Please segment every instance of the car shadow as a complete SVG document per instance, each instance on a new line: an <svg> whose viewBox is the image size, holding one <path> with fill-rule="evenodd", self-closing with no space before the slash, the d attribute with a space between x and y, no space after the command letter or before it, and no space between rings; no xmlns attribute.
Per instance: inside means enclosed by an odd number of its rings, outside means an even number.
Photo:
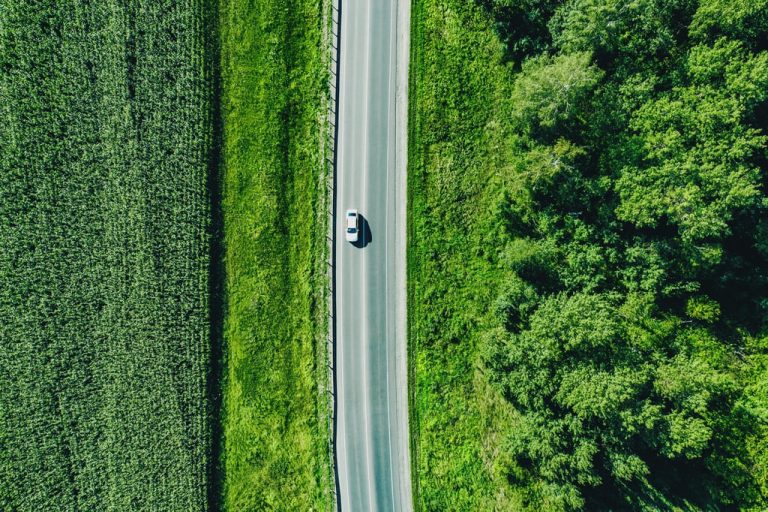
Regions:
<svg viewBox="0 0 768 512"><path fill-rule="evenodd" d="M352 244L357 248L364 248L372 242L372 235L371 231L370 226L367 220L363 215L358 213L359 216L360 230L359 236L357 241Z"/></svg>

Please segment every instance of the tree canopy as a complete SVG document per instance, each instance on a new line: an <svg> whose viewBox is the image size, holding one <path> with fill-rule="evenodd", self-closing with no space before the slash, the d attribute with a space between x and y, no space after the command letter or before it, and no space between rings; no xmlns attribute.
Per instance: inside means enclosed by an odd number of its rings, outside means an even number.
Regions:
<svg viewBox="0 0 768 512"><path fill-rule="evenodd" d="M496 19L499 35L507 42L509 65L514 71L510 87L509 156L503 164L496 220L503 226L498 262L506 276L496 303L497 325L484 334L484 356L493 384L521 415L520 425L508 438L502 466L510 482L527 493L530 506L544 510L760 509L768 504L768 215L768 48L768 2L741 0L503 0L481 2ZM532 12L527 29L509 26L523 12Z"/></svg>

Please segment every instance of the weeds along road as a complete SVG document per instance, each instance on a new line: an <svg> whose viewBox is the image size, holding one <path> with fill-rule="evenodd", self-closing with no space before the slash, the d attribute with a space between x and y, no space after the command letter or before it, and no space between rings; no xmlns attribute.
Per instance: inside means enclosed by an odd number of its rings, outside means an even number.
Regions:
<svg viewBox="0 0 768 512"><path fill-rule="evenodd" d="M336 383L337 403L336 446L340 509L345 512L412 511L408 427L405 310L405 206L406 148L409 0L347 0L340 4L339 80L335 242L336 246ZM344 216L346 208L357 208L363 218L360 244L352 245L344 240Z"/></svg>

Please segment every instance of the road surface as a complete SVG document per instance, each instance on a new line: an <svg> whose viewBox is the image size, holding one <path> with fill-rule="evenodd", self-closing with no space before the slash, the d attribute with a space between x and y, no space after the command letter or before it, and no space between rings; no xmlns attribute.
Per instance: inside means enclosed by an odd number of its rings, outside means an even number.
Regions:
<svg viewBox="0 0 768 512"><path fill-rule="evenodd" d="M407 113L406 104L409 14L409 0L342 0L340 7L339 77L335 244L336 342L336 454L340 510L345 512L412 511L408 426L405 317L405 140ZM356 246L344 241L344 216L346 208L357 208L364 220L361 243Z"/></svg>

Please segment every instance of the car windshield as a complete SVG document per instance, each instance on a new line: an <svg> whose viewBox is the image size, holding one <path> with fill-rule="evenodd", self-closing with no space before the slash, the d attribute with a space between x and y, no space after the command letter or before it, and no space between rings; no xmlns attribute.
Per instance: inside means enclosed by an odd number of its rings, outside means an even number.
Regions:
<svg viewBox="0 0 768 512"><path fill-rule="evenodd" d="M356 232L356 228L352 227L348 227L347 230L348 233L352 233Z"/></svg>

